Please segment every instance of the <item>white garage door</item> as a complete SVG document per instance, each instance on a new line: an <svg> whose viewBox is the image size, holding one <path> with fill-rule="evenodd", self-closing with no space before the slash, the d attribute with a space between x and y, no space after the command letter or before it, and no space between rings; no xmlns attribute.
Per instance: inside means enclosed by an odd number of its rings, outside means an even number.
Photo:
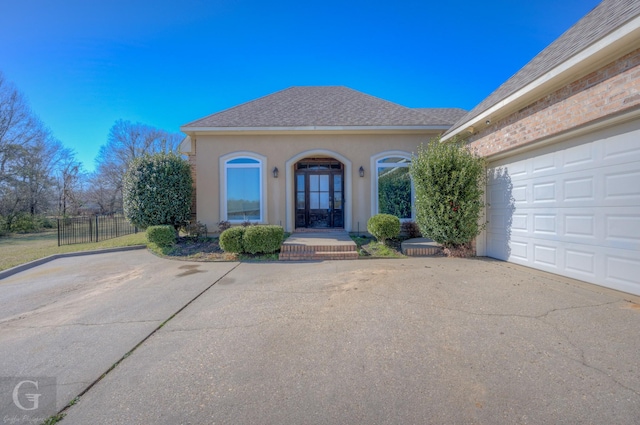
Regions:
<svg viewBox="0 0 640 425"><path fill-rule="evenodd" d="M640 121L636 121L491 163L487 192L487 216L486 251L488 256L640 295Z"/></svg>

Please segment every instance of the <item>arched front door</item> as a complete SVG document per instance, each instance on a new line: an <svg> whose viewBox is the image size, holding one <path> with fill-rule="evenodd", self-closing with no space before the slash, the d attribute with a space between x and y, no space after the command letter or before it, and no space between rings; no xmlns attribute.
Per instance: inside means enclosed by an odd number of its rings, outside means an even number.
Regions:
<svg viewBox="0 0 640 425"><path fill-rule="evenodd" d="M296 228L344 228L344 168L342 163L332 158L310 158L299 161L295 166Z"/></svg>

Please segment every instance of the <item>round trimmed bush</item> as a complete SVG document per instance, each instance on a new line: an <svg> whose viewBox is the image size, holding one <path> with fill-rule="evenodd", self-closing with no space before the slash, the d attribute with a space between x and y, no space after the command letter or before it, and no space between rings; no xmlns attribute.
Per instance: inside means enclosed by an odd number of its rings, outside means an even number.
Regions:
<svg viewBox="0 0 640 425"><path fill-rule="evenodd" d="M150 226L147 228L146 235L148 241L155 244L160 247L170 247L175 243L177 235L176 231L174 227L170 225L159 225L157 226Z"/></svg>
<svg viewBox="0 0 640 425"><path fill-rule="evenodd" d="M125 215L133 225L143 228L156 225L172 225L176 230L191 220L192 182L191 169L189 163L174 153L158 153L139 157L131 161L123 180L123 204Z"/></svg>
<svg viewBox="0 0 640 425"><path fill-rule="evenodd" d="M240 253L244 252L243 238L246 228L240 226L238 227L232 227L225 230L220 234L219 240L219 244L222 249L226 252L233 253Z"/></svg>
<svg viewBox="0 0 640 425"><path fill-rule="evenodd" d="M262 253L272 253L277 251L280 247L284 238L284 230L281 226L273 225L265 225L263 226L252 226L246 227L243 239L244 250L249 253L253 254Z"/></svg>
<svg viewBox="0 0 640 425"><path fill-rule="evenodd" d="M385 243L386 239L394 238L398 236L400 232L400 221L398 217L390 214L377 214L370 218L367 223L367 230L380 242Z"/></svg>

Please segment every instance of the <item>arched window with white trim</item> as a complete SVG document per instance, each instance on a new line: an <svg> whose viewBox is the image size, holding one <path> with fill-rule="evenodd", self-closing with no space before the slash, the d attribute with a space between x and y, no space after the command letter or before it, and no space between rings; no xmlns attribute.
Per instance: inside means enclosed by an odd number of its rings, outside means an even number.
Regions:
<svg viewBox="0 0 640 425"><path fill-rule="evenodd" d="M414 203L414 198L413 187L410 175L409 168L411 161L409 156L393 154L389 154L381 157L375 161L376 176L375 180L376 186L377 213L384 213L396 216L402 220L408 221L413 219Z"/></svg>
<svg viewBox="0 0 640 425"><path fill-rule="evenodd" d="M224 178L222 184L222 216L224 220L234 223L249 221L262 222L264 217L263 174L263 160L248 156L236 156L230 159L224 160Z"/></svg>

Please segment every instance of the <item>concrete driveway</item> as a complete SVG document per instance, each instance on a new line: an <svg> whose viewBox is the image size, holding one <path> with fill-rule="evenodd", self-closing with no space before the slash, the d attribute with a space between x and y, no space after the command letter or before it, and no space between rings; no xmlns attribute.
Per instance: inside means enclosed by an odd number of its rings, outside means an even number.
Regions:
<svg viewBox="0 0 640 425"><path fill-rule="evenodd" d="M59 259L20 273L0 281L0 377L56 377L57 409L63 407L84 390L161 324L236 265L238 263L187 263L162 260L144 251L128 251L124 252ZM0 398L0 414L7 410L6 398Z"/></svg>
<svg viewBox="0 0 640 425"><path fill-rule="evenodd" d="M140 271L132 284L120 273L102 271L101 278L113 283L96 283L90 303L71 303L79 313L67 319L66 308L46 312L47 321L37 321L38 314L0 323L1 359L21 355L9 362L13 370L58 377L59 400L65 404L73 395L71 382L97 379L109 363L132 348L193 295L217 282L145 341L69 408L62 424L296 424L387 424L603 423L632 424L640 422L640 308L636 297L498 261L436 258L305 263L198 263L195 268L179 269L193 264L159 260L145 252L109 254L112 262ZM56 330L77 327L75 339L50 334L35 348L37 336L19 337L23 331L46 333L45 322L51 323ZM20 284L0 281L0 300L19 299ZM49 284L44 277L42 290L62 294L83 279ZM103 352L111 347L101 339L124 340L121 351L108 358ZM70 259L52 263L48 267L89 268ZM96 356L103 357L101 367L86 367ZM19 353L30 347L35 353L36 361ZM68 356L68 367L57 368L57 362ZM71 366L75 363L86 371L82 376ZM21 320L35 320L31 325L19 327ZM87 271L84 280L100 279Z"/></svg>

